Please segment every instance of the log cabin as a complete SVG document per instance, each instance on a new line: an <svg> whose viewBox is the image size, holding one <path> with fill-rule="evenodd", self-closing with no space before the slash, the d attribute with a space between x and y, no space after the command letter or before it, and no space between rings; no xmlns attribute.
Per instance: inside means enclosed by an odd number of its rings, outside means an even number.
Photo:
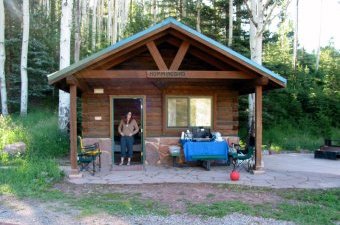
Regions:
<svg viewBox="0 0 340 225"><path fill-rule="evenodd" d="M77 101L81 101L81 135L86 143L99 142L107 164L114 165L119 157L119 139L117 127L122 117L126 112L131 111L140 127L140 131L135 137L133 161L143 164L170 164L171 160L168 150L168 146L178 144L181 133L191 127L203 126L219 132L225 137L232 137L237 136L239 127L238 118L238 96L255 92L255 130L256 136L255 169L261 169L262 121L262 92L285 87L287 83L286 79L236 52L231 49L172 18L169 18L145 30L118 42L70 66L48 76L49 84L70 93L70 155L71 167L74 174L78 171L76 158L77 150Z"/></svg>

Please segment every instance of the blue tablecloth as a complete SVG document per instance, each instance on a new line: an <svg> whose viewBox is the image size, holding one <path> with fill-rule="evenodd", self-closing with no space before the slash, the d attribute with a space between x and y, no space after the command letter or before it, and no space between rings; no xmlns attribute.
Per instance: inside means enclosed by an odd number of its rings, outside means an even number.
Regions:
<svg viewBox="0 0 340 225"><path fill-rule="evenodd" d="M185 160L188 161L196 161L191 157L196 156L203 156L205 155L210 156L217 155L215 156L220 156L222 155L226 157L222 159L228 160L228 145L225 141L221 142L212 141L210 142L199 142L183 141L182 143L184 151Z"/></svg>

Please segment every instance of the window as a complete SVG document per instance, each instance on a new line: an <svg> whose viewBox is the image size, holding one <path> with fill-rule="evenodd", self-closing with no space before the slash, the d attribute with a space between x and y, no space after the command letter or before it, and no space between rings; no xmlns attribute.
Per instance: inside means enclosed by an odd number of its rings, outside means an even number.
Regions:
<svg viewBox="0 0 340 225"><path fill-rule="evenodd" d="M210 127L212 119L212 97L167 97L167 127L180 127L199 126Z"/></svg>

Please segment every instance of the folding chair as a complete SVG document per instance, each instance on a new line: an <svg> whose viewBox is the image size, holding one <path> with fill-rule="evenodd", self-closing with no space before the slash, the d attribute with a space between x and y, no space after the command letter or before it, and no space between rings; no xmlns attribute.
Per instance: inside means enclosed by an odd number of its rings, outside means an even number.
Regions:
<svg viewBox="0 0 340 225"><path fill-rule="evenodd" d="M250 146L247 146L245 150L241 150L239 149L235 152L231 153L231 158L233 166L233 171L239 168L240 166L245 165L246 167L247 172L249 172L253 169L255 160L254 159L254 147Z"/></svg>
<svg viewBox="0 0 340 225"><path fill-rule="evenodd" d="M80 171L81 171L85 170L91 172L93 176L94 175L96 171L96 162L98 156L98 169L100 172L101 166L101 151L99 147L99 143L95 143L91 145L84 145L81 137L79 136L78 136L80 147L80 151L77 158L78 164L80 167ZM92 171L90 167L90 166L92 162Z"/></svg>

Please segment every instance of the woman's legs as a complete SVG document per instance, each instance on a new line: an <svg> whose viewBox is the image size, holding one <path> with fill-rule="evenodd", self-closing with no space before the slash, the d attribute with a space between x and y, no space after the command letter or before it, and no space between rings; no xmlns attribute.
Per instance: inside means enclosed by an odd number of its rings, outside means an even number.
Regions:
<svg viewBox="0 0 340 225"><path fill-rule="evenodd" d="M127 137L122 136L121 139L121 161L119 165L123 165L124 159L124 157L126 157L127 139Z"/></svg>
<svg viewBox="0 0 340 225"><path fill-rule="evenodd" d="M127 137L127 139L126 143L128 152L127 154L128 158L128 162L127 165L130 165L131 159L133 152L133 145L134 139L131 135L130 137Z"/></svg>

